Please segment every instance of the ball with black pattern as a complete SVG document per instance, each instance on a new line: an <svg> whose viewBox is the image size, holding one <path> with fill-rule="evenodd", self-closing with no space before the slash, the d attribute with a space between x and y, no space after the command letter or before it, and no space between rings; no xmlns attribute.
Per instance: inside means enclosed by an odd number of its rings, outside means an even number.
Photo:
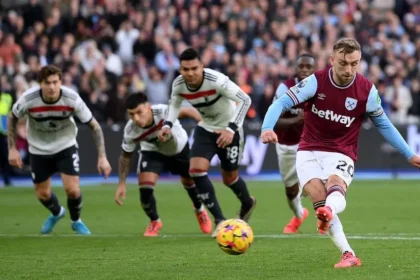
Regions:
<svg viewBox="0 0 420 280"><path fill-rule="evenodd" d="M218 233L216 239L221 250L228 254L233 255L239 255L245 253L248 249L253 241L253 235L251 227L245 222L241 220L237 219L231 219L227 220L220 225Z"/></svg>

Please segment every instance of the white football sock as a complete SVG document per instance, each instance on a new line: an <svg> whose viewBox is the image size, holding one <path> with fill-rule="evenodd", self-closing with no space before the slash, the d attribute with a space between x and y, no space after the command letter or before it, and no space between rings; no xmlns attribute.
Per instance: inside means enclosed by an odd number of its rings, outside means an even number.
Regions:
<svg viewBox="0 0 420 280"><path fill-rule="evenodd" d="M331 220L330 225L329 234L332 240L342 253L347 252L345 251L355 254L353 250L350 246L344 233L343 228L343 227L339 218L337 215L334 215L333 219Z"/></svg>
<svg viewBox="0 0 420 280"><path fill-rule="evenodd" d="M334 191L327 196L326 201L326 206L328 206L332 209L333 213L333 215L336 215L342 212L343 212L346 207L346 200L343 194L338 191Z"/></svg>
<svg viewBox="0 0 420 280"><path fill-rule="evenodd" d="M299 195L294 198L295 199L289 200L288 198L288 203L290 208L293 212L296 217L298 218L302 218L303 214L303 209L301 201L301 199L300 195Z"/></svg>

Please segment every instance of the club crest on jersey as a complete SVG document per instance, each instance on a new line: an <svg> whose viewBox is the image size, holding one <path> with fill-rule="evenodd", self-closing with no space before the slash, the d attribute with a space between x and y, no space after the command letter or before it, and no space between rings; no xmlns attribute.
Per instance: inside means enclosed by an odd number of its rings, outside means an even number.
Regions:
<svg viewBox="0 0 420 280"><path fill-rule="evenodd" d="M357 105L358 100L348 97L347 97L345 101L345 106L348 111L351 111L355 109Z"/></svg>
<svg viewBox="0 0 420 280"><path fill-rule="evenodd" d="M229 82L231 80L227 79L226 79L221 86L223 89L228 90Z"/></svg>

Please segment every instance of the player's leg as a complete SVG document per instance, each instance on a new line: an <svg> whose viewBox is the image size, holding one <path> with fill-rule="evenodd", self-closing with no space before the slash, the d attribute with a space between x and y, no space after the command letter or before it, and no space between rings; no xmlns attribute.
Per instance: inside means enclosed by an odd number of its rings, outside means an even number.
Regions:
<svg viewBox="0 0 420 280"><path fill-rule="evenodd" d="M280 172L283 182L285 186L285 190L288 203L290 208L294 214L294 216L284 228L283 233L297 233L299 228L305 219L308 217L309 213L307 209L302 207L301 198L301 193L298 181L297 173L296 168L296 161L297 145L293 146L289 146L278 144L276 144L276 150L278 157L278 161Z"/></svg>
<svg viewBox="0 0 420 280"><path fill-rule="evenodd" d="M232 190L237 197L241 203L241 207L239 211L239 218L247 222L248 222L252 214L252 213L256 206L256 199L250 195L249 191L246 184L244 180L240 177L238 169L234 170L231 170L225 166L224 168L228 170L222 169L222 175L223 183Z"/></svg>
<svg viewBox="0 0 420 280"><path fill-rule="evenodd" d="M41 228L41 233L46 234L51 233L57 222L64 217L66 212L65 208L61 206L55 193L51 191L51 180L49 177L47 180L39 183L35 183L35 190L37 197L42 204L51 212L51 214L44 223Z"/></svg>
<svg viewBox="0 0 420 280"><path fill-rule="evenodd" d="M359 266L361 265L361 261L356 255L354 251L351 247L345 235L342 224L337 214L335 214L330 222L329 233L331 238L333 242L338 248L342 254L341 260L336 264L335 263L335 268L342 268L346 267ZM337 184L337 181L329 179L327 183L332 184ZM326 200L328 201L328 195ZM326 206L326 208L332 206Z"/></svg>
<svg viewBox="0 0 420 280"><path fill-rule="evenodd" d="M4 185L7 186L11 186L11 182L10 177L11 177L12 169L8 161L8 151L7 136L1 134L0 137L0 165L3 178Z"/></svg>
<svg viewBox="0 0 420 280"><path fill-rule="evenodd" d="M231 144L225 148L217 148L217 154L221 163L223 183L231 189L235 194L241 203L241 208L239 212L239 218L245 221L248 221L256 205L256 199L250 195L249 191L245 182L240 176L238 171L240 162L242 157L243 147L244 146L242 129L239 130L235 134Z"/></svg>
<svg viewBox="0 0 420 280"><path fill-rule="evenodd" d="M44 223L41 228L41 234L47 234L51 232L56 224L60 219L64 217L65 213L65 208L61 206L56 195L51 189L51 177L55 172L56 168L51 158L47 158L37 155L29 154L30 162L33 182L34 182L36 196L41 203L46 208L51 212L51 214Z"/></svg>
<svg viewBox="0 0 420 280"><path fill-rule="evenodd" d="M333 242L338 248L342 254L341 260L333 267L340 268L356 266L361 266L361 260L357 257L355 253L351 247L346 237L344 232L343 227L339 218L338 215L334 215L334 216L330 222L329 234Z"/></svg>
<svg viewBox="0 0 420 280"><path fill-rule="evenodd" d="M345 197L346 193L347 185L341 178L336 175L332 175L328 177L326 185L327 190L325 207L318 209L317 213L318 219L328 222L330 220L336 215L340 213L345 209L346 205L346 201Z"/></svg>
<svg viewBox="0 0 420 280"><path fill-rule="evenodd" d="M348 186L350 185L354 175L354 165L353 161L349 158L345 156L341 156L341 158L333 165L334 169L328 179L326 184L327 192L326 206L331 207L333 214L338 214L345 210L346 204L346 199L345 197Z"/></svg>
<svg viewBox="0 0 420 280"><path fill-rule="evenodd" d="M194 180L188 175L189 176L180 176L180 180L192 203L195 211L199 212L204 209L204 206L198 194L195 184Z"/></svg>
<svg viewBox="0 0 420 280"><path fill-rule="evenodd" d="M191 150L190 168L189 173L196 185L199 196L207 208L213 216L216 225L223 221L225 219L218 201L216 195L214 187L208 176L208 170L210 166L210 161L216 153L217 149L216 143L218 134L211 133L200 127L196 127L194 134L194 141Z"/></svg>
<svg viewBox="0 0 420 280"><path fill-rule="evenodd" d="M199 197L196 186L194 181L191 177L189 173L190 167L190 149L188 143L187 143L181 152L176 155L171 157L167 157L167 163L165 169L169 170L173 175L180 175L181 182L189 196L193 204L195 210L198 211L203 208L203 204L201 199Z"/></svg>
<svg viewBox="0 0 420 280"><path fill-rule="evenodd" d="M66 174L68 171L61 169L61 176L64 188L67 195L67 204L70 215L71 222L71 226L72 230L76 232L77 234L88 235L90 234L90 231L80 218L81 214L82 206L82 196L80 188L79 177L78 175L72 175Z"/></svg>
<svg viewBox="0 0 420 280"><path fill-rule="evenodd" d="M283 233L289 234L290 233L297 233L300 227L304 221L309 215L308 209L304 208L301 201L301 195L299 183L295 183L294 185L286 185L285 187L286 195L289 207L293 211L294 215L289 222L284 228Z"/></svg>
<svg viewBox="0 0 420 280"><path fill-rule="evenodd" d="M55 157L58 171L60 172L64 188L67 195L67 204L70 215L71 221L71 227L77 234L88 235L90 234L90 230L87 227L82 221L80 217L82 208L82 194L80 189L79 174L80 169L79 162L79 156L77 147L73 146L58 153Z"/></svg>
<svg viewBox="0 0 420 280"><path fill-rule="evenodd" d="M299 219L306 218L305 216L307 216L308 210L302 206L300 188L299 183L296 182L295 184L289 184L285 185L285 192L287 199L289 207L292 211L294 213L295 217Z"/></svg>
<svg viewBox="0 0 420 280"><path fill-rule="evenodd" d="M212 223L203 204L203 202L200 198L194 181L191 177L189 173L190 167L190 149L188 143L187 143L181 152L176 155L171 157L167 157L165 169L169 170L172 174L176 175L180 175L180 179L183 186L191 200L193 205L195 214L199 224L200 228L203 233L211 233L212 229Z"/></svg>
<svg viewBox="0 0 420 280"><path fill-rule="evenodd" d="M320 163L315 156L314 152L308 151L297 151L296 163L297 173L299 180L299 185L307 195L311 198L315 212L320 208L325 206L326 192L325 185L323 182L324 177L325 177L323 169ZM324 222L318 221L318 228L319 232L323 234L328 230L329 224L328 222Z"/></svg>
<svg viewBox="0 0 420 280"><path fill-rule="evenodd" d="M338 153L316 152L321 155L320 158L324 164L325 168L324 169L329 175L326 184L327 195L325 207L322 207L317 210L317 216L320 221L328 221L330 225L329 229L329 233L334 244L338 247L342 254L341 261L334 266L337 268L348 267L361 265L360 259L356 256L347 239L344 233L342 224L337 214L341 213L345 209L346 205L345 195L348 186L350 186L354 172L354 164L352 160L346 156Z"/></svg>
<svg viewBox="0 0 420 280"><path fill-rule="evenodd" d="M159 232L162 228L163 224L159 216L157 209L157 204L156 199L154 193L154 189L160 173L164 170L165 164L165 157L161 154L156 152L142 151L139 158L137 171L138 177L139 190L140 198L140 203L143 210L150 220L149 224L146 229L144 236L158 236Z"/></svg>
<svg viewBox="0 0 420 280"><path fill-rule="evenodd" d="M187 177L181 176L180 179L192 202L194 207L194 211L196 215L197 220L199 224L201 231L206 234L210 234L212 231L212 223L204 206L204 205L198 195L197 189L194 181L191 177Z"/></svg>
<svg viewBox="0 0 420 280"><path fill-rule="evenodd" d="M158 236L159 232L163 225L158 213L156 199L154 193L154 188L159 175L153 172L141 172L138 176L139 184L140 202L143 210L150 220L149 224L144 233L144 236Z"/></svg>
<svg viewBox="0 0 420 280"><path fill-rule="evenodd" d="M324 170L324 174L328 175L327 181L325 186L327 190L325 207L318 209L317 214L318 219L322 221L327 222L333 218L337 214L341 213L346 207L346 201L345 197L346 191L352 180L354 172L354 164L352 159L340 153L322 152L316 152L318 156L319 160L323 162Z"/></svg>

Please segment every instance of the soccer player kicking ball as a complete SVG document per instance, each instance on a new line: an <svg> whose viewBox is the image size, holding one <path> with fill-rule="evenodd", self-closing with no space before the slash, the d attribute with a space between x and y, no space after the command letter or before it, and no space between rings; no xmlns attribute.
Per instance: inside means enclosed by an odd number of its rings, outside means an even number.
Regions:
<svg viewBox="0 0 420 280"><path fill-rule="evenodd" d="M171 135L164 143L158 140L157 135L164 122L164 118L167 114L168 109L168 105L150 105L147 101L147 96L142 93L137 93L129 96L126 101L126 106L130 119L125 126L122 147L122 151L119 161L119 183L115 195L115 200L119 205L123 205L121 198L125 198L126 194L126 178L129 172L130 166L130 159L139 141L141 148L137 171L138 176L141 206L146 214L151 220L143 236L158 236L159 232L163 225L157 212L156 202L154 194L154 187L161 172L168 170L173 174L180 175L181 182L188 194L193 204L200 227L203 233L211 233L212 229L212 224L204 207L201 200L199 199L196 187L192 179L189 174L189 153L188 136L186 131L182 127L178 120L175 119ZM179 117L189 117L200 121L201 117L195 109L191 108L183 108L180 112Z"/></svg>
<svg viewBox="0 0 420 280"><path fill-rule="evenodd" d="M71 227L76 233L86 235L91 233L80 218L82 203L82 197L79 184L79 157L76 139L78 129L73 118L74 114L83 123L88 124L92 130L98 154L98 171L107 178L112 170L106 157L103 133L99 123L93 118L92 114L77 92L62 85L62 73L60 69L52 65L41 68L38 78L39 86L35 86L24 92L14 105L8 120L8 137L9 161L11 165L20 168L22 167L22 161L15 142L18 119L27 116L27 129L32 177L35 187L36 195L40 201L51 213L41 228L41 234L47 234L51 232L58 221L64 217L66 210L60 204L56 196L51 190L51 176L58 171L61 175L64 188L67 194L67 205L70 213Z"/></svg>
<svg viewBox="0 0 420 280"><path fill-rule="evenodd" d="M286 195L290 209L294 212L294 216L282 231L287 234L297 233L303 221L307 218L309 213L307 209L302 207L301 196L296 169L296 156L299 142L303 129L304 120L303 109L304 104L299 104L284 112L276 124L274 130L277 135L278 140L276 146L279 167L282 178L285 185ZM314 57L308 54L303 54L298 57L296 61L296 76L281 83L278 87L273 102L277 99L286 94L287 90L295 85L314 72L315 62Z"/></svg>
<svg viewBox="0 0 420 280"><path fill-rule="evenodd" d="M191 154L190 173L196 184L198 191L206 206L214 217L217 226L225 219L216 197L214 188L207 174L212 157L217 154L221 162L223 183L233 191L242 204L239 213L239 219L247 221L250 217L256 204L256 200L250 195L245 182L239 175L238 171L244 140L242 125L247 112L251 104L251 99L237 85L230 81L228 77L219 72L203 67L198 54L194 49L188 48L180 56L180 75L174 81L172 85L172 99L170 104L168 116L159 134L159 138L163 141L171 134L171 130L180 110L181 104L184 99L190 102L199 112L203 120L195 130ZM214 238L217 234L218 226L212 234Z"/></svg>
<svg viewBox="0 0 420 280"><path fill-rule="evenodd" d="M305 101L305 124L298 151L296 163L298 176L300 184L311 198L318 220L318 228L329 231L333 241L342 252L341 261L335 265L336 268L360 266L361 262L350 246L344 234L342 225L337 215L345 210L346 204L345 194L354 176L354 163L357 159L358 146L358 134L366 112L374 124L386 140L395 148L415 167L420 167L420 157L413 152L384 113L376 87L367 79L357 72L361 58L361 49L359 43L351 38L344 38L335 43L330 60L332 68L318 71L290 89L273 104L269 108L264 120L261 137L264 143L277 143L277 135L272 131L279 117L284 111Z"/></svg>

